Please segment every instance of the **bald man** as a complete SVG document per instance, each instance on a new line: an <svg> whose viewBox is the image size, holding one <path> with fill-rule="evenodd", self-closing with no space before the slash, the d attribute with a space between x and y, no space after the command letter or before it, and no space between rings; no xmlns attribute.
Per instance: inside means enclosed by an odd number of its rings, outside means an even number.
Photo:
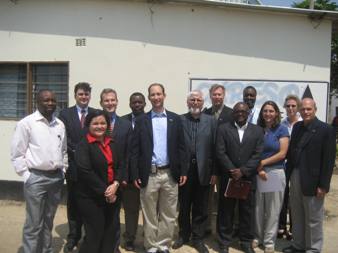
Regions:
<svg viewBox="0 0 338 253"><path fill-rule="evenodd" d="M290 203L292 207L291 212L293 223L292 231L294 240L291 246L283 249L283 253L306 252L321 252L323 243L324 198L329 191L332 174L335 161L335 156L336 150L334 129L329 125L319 120L316 116L317 109L315 101L309 97L302 100L300 111L303 121L297 122L294 126L292 133L287 159L287 169L291 176L290 183Z"/></svg>

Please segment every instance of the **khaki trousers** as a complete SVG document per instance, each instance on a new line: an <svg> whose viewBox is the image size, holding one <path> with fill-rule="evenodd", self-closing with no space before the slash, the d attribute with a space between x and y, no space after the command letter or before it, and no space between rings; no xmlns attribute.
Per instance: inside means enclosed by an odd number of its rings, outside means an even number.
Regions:
<svg viewBox="0 0 338 253"><path fill-rule="evenodd" d="M155 252L158 250L163 250L168 249L172 241L177 213L178 190L178 186L170 174L170 169L157 170L159 171L155 174L150 174L147 186L141 189L140 194L141 205L144 221L144 246L146 251Z"/></svg>

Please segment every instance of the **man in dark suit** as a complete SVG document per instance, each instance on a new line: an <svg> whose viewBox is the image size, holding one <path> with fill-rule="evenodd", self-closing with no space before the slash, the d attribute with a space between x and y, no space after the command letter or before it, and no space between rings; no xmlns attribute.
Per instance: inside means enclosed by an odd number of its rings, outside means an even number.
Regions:
<svg viewBox="0 0 338 253"><path fill-rule="evenodd" d="M226 95L226 91L223 85L215 84L210 87L209 91L209 95L212 103L211 107L202 111L206 114L211 115L217 120L217 126L233 121L232 109L224 104L224 100ZM208 206L208 218L207 222L206 235L211 234L212 230L212 217L213 209L215 205L215 201L217 204L218 195L218 191L219 190L215 191L215 185L211 185L209 195L208 201L209 199ZM217 175L220 170L216 160L216 173ZM216 182L219 180L215 180L215 184Z"/></svg>
<svg viewBox="0 0 338 253"><path fill-rule="evenodd" d="M210 185L215 180L214 161L214 152L216 125L216 121L212 116L202 113L203 103L203 94L197 90L189 93L187 99L188 113L181 115L181 117L184 133L184 137L187 154L190 163L187 181L185 185L179 188L179 215L178 219L179 229L179 239L174 243L173 248L175 249L179 248L189 241L191 236L193 247L200 253L209 253L208 249L204 246L203 239L206 226L208 211L208 200Z"/></svg>
<svg viewBox="0 0 338 253"><path fill-rule="evenodd" d="M125 220L125 232L123 235L125 242L124 248L128 251L135 251L134 241L136 236L137 231L139 214L140 202L140 193L139 189L135 187L130 177L130 172L129 174L127 184L122 190L122 203L124 208ZM132 112L122 117L123 119L128 120L132 125L133 130L135 126L135 121L138 116L144 114L144 109L146 104L144 95L140 92L136 92L130 95L129 104ZM127 170L130 171L130 159L128 159ZM128 145L128 156L131 152L131 145Z"/></svg>
<svg viewBox="0 0 338 253"><path fill-rule="evenodd" d="M106 89L103 89L100 95L100 104L104 111L108 112L111 120L111 125L110 134L113 140L119 148L121 152L123 163L126 164L128 163L128 146L131 142L132 130L132 125L129 121L117 116L116 111L118 103L118 99L116 91L107 87ZM119 252L118 247L120 243L120 231L116 234L116 238L112 238L112 242L115 246L115 252ZM127 168L122 173L122 179L124 187L127 183L127 178L129 177ZM118 207L120 210L120 202Z"/></svg>
<svg viewBox="0 0 338 253"><path fill-rule="evenodd" d="M313 99L309 98L303 98L300 111L303 121L297 122L293 128L287 159L287 169L291 176L290 181L290 203L292 207L291 213L293 224L292 229L293 239L293 244L289 247L283 249L284 253L305 252L321 252L323 241L324 199L329 190L335 159L336 149L334 129L329 125L317 119L316 114L316 105Z"/></svg>
<svg viewBox="0 0 338 253"><path fill-rule="evenodd" d="M185 184L187 177L188 164L186 158L183 131L180 117L176 114L164 109L164 101L166 96L163 84L155 83L149 86L148 91L148 98L152 105L152 109L149 113L139 116L136 120L132 143L132 178L136 187L141 188L140 193L141 206L144 219L144 246L147 252L155 253L156 252L168 253L173 236L177 213L178 187L178 182L180 186Z"/></svg>
<svg viewBox="0 0 338 253"><path fill-rule="evenodd" d="M253 228L252 228L255 206L254 197L257 169L263 149L263 140L264 134L262 128L247 122L249 111L248 105L243 102L239 102L234 107L233 113L234 121L222 125L218 128L216 143L216 155L220 165L221 170L220 175L220 188L217 223L217 231L219 236L220 250L221 253L228 253L229 246L232 240L234 211L237 201L239 212L239 237L242 250L247 253L254 253L251 243L253 239ZM251 190L245 200L226 197L224 195L230 177L234 180L247 180L251 182Z"/></svg>
<svg viewBox="0 0 338 253"><path fill-rule="evenodd" d="M61 111L59 117L63 122L65 126L67 135L67 148L69 163L69 167L66 174L67 190L67 215L69 228L69 232L67 238L67 242L64 247L64 252L69 252L73 251L81 237L82 220L79 214L75 196L75 188L77 180L77 172L74 157L76 146L87 132L87 129L84 125L86 115L95 109L88 107L91 96L91 88L89 83L81 82L74 86L74 96L76 103L74 106L65 109Z"/></svg>

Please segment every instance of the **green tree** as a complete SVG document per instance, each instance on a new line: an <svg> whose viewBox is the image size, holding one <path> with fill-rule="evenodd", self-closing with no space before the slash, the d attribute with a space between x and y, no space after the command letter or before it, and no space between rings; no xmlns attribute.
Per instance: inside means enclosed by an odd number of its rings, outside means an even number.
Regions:
<svg viewBox="0 0 338 253"><path fill-rule="evenodd" d="M332 35L331 48L331 68L330 83L331 91L334 90L338 91L338 34L334 34ZM327 10L334 11L338 10L338 7L336 3L332 2L330 1L332 0L316 0L314 6L315 9L322 10ZM291 7L297 8L301 8L308 9L310 6L310 0L305 0L301 2L294 2Z"/></svg>

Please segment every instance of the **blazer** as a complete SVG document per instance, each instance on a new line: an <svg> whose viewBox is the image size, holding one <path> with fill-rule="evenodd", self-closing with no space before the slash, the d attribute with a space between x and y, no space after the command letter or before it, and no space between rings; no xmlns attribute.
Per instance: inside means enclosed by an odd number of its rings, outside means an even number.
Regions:
<svg viewBox="0 0 338 253"><path fill-rule="evenodd" d="M243 175L242 179L253 182L252 189L256 189L256 180L257 168L259 164L264 147L264 133L262 127L248 123L247 129L244 132L242 142L240 142L238 131L234 123L227 123L220 126L217 133L216 154L220 167L221 176L227 182L231 176L229 170L239 167Z"/></svg>
<svg viewBox="0 0 338 253"><path fill-rule="evenodd" d="M77 181L77 174L74 156L77 144L79 143L81 139L85 136L88 131L87 127L81 128L81 125L76 106L74 106L64 109L60 112L59 117L63 122L65 126L67 135L67 150L69 162L69 166L66 175L68 180ZM89 113L95 110L94 108L88 107L88 113Z"/></svg>
<svg viewBox="0 0 338 253"><path fill-rule="evenodd" d="M132 129L132 123L127 120L121 117L117 116L116 117L113 130L111 134L111 136L114 141L119 148L123 161L124 164L126 165L128 164L129 154L128 150L131 145ZM123 180L127 181L129 178L128 168L126 166L123 171L121 172L122 178Z"/></svg>
<svg viewBox="0 0 338 253"><path fill-rule="evenodd" d="M95 198L101 201L105 201L104 193L109 184L108 181L108 165L105 157L100 148L97 142L92 143L88 143L87 138L83 138L77 146L75 154L75 160L78 172L78 179L76 191L78 196L85 197ZM114 180L121 182L122 180L122 173L124 165L123 163L123 159L121 159L121 154L116 143L112 142L111 141L110 146L113 156Z"/></svg>
<svg viewBox="0 0 338 253"><path fill-rule="evenodd" d="M132 143L131 166L131 180L141 179L141 187L145 187L148 183L148 179L151 171L153 148L153 137L151 112L149 112L136 118L134 131L133 132ZM180 116L172 112L166 110L167 116L167 148L170 166L171 174L176 181L178 181L180 176L186 176L187 174L189 163L185 153L185 149L182 125Z"/></svg>
<svg viewBox="0 0 338 253"><path fill-rule="evenodd" d="M217 124L218 126L225 123L229 122L233 122L233 114L232 116L233 110L225 105L224 106L217 121ZM208 108L203 110L204 113L209 115L213 115L212 112L212 107Z"/></svg>
<svg viewBox="0 0 338 253"><path fill-rule="evenodd" d="M197 167L200 185L209 185L211 177L211 175L215 175L215 168L214 164L215 152L215 144L216 124L216 120L212 116L202 113L200 116L200 120L197 131L196 136L196 153ZM185 144L187 151L187 158L191 158L192 156L189 146L191 141L191 134L189 128L189 122L190 112L185 114L181 115L181 119L183 127Z"/></svg>
<svg viewBox="0 0 338 253"><path fill-rule="evenodd" d="M330 185L333 169L335 163L336 151L335 132L333 127L315 118L308 126L308 133L303 135L304 141L303 140L299 146L299 135L301 132L304 125L303 121L298 122L294 125L287 157L287 162L286 166L290 176L294 168L298 167L300 175L300 182L303 195L308 196L315 196L316 194L317 187L322 188L329 192Z"/></svg>

